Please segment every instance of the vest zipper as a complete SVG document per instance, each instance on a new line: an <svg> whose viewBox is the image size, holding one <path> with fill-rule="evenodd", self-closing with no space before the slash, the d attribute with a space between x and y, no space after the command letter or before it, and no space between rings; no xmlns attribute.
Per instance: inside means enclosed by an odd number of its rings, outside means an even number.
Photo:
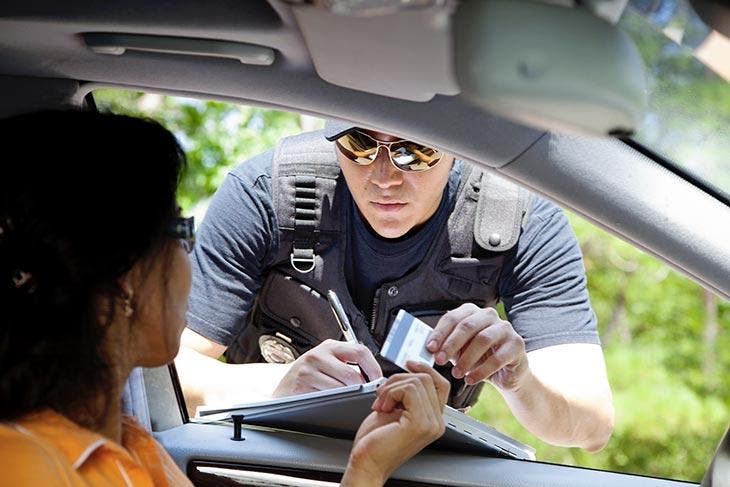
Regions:
<svg viewBox="0 0 730 487"><path fill-rule="evenodd" d="M381 289L379 287L375 293L374 300L373 298L371 317L369 329L370 329L371 334L375 335L374 334L376 322L378 306L379 297Z"/></svg>

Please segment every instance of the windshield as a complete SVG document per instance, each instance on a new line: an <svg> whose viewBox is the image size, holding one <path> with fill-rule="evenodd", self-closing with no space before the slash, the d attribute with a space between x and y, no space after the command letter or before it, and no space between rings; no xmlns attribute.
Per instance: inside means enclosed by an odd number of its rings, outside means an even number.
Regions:
<svg viewBox="0 0 730 487"><path fill-rule="evenodd" d="M635 40L648 69L649 110L642 124L634 135L634 140L662 156L694 177L699 179L724 197L730 197L730 153L726 150L730 136L730 40L708 27L697 15L685 0L631 0L618 24Z"/></svg>

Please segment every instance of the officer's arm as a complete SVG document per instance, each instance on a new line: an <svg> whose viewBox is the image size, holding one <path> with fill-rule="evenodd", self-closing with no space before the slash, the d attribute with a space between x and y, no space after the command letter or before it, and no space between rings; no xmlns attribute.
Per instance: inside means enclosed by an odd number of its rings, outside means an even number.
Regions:
<svg viewBox="0 0 730 487"><path fill-rule="evenodd" d="M596 451L602 448L608 440L613 429L614 419L614 409L601 346L592 344L562 344L528 352L529 370L518 388L511 390L498 389L505 399L513 413L523 426L538 437L553 444L565 446L580 446L589 451Z"/></svg>
<svg viewBox="0 0 730 487"><path fill-rule="evenodd" d="M450 373L457 378L464 378L469 385L488 378L503 395L516 418L531 432L546 442L562 446L578 446L594 452L605 445L613 429L614 414L602 351L599 345L587 343L574 343L549 346L526 353L524 341L507 321L500 319L495 309L484 309L471 304L466 304L443 315L432 334L428 349L435 353L436 364L442 365L449 361L455 363Z"/></svg>
<svg viewBox="0 0 730 487"><path fill-rule="evenodd" d="M567 219L559 209L545 200L537 200L513 258L507 262L500 281L500 291L507 315L516 332L524 338L528 348L535 349L528 352L529 372L520 386L503 393L513 412L527 428L552 443L577 445L592 451L600 449L608 439L614 425L614 413L602 350L598 342L595 316L591 308L581 251ZM545 345L536 347L542 341Z"/></svg>
<svg viewBox="0 0 730 487"><path fill-rule="evenodd" d="M292 364L227 364L218 360L227 348L187 328L182 333L180 350L175 362L189 413L193 416L197 407L204 404L230 405L268 399L272 397L274 389L288 371Z"/></svg>

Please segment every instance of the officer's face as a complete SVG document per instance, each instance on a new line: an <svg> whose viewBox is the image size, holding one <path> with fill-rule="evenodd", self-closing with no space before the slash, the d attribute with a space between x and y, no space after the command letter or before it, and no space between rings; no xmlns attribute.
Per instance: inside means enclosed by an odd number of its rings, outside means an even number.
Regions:
<svg viewBox="0 0 730 487"><path fill-rule="evenodd" d="M338 159L348 187L361 214L377 234L385 238L397 238L422 225L434 214L439 205L453 162L453 157L444 155L442 160L429 170L421 172L405 172L398 169L391 163L386 150L381 148L375 161L367 166L358 165L350 160L338 149ZM363 130L373 138L385 142L401 139L378 132Z"/></svg>

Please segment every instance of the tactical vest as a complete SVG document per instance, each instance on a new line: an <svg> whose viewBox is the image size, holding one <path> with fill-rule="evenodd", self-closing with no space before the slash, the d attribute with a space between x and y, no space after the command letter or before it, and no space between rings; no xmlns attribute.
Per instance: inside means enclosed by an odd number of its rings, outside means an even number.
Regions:
<svg viewBox="0 0 730 487"><path fill-rule="evenodd" d="M376 356L386 376L398 371L397 367L379 357L378 352L399 309L404 309L433 327L444 313L470 301L481 307L497 305L498 297L497 284L503 262L518 240L531 200L528 192L502 179L464 163L455 201L446 225L442 228L415 270L394 281L383 283L376 291L370 316L365 316L354 304L347 287L344 271L347 252L346 217L350 200L333 146L319 131L283 139L273 155L272 196L279 227L278 240L279 252L269 270L241 335L227 350L227 360L237 363L264 362L288 363L326 339L342 339L342 334L325 295L330 288L337 293L358 337ZM450 373L451 363L437 369L452 382L450 405L459 408L468 407L476 401L483 384L467 386L463 380L454 379Z"/></svg>

